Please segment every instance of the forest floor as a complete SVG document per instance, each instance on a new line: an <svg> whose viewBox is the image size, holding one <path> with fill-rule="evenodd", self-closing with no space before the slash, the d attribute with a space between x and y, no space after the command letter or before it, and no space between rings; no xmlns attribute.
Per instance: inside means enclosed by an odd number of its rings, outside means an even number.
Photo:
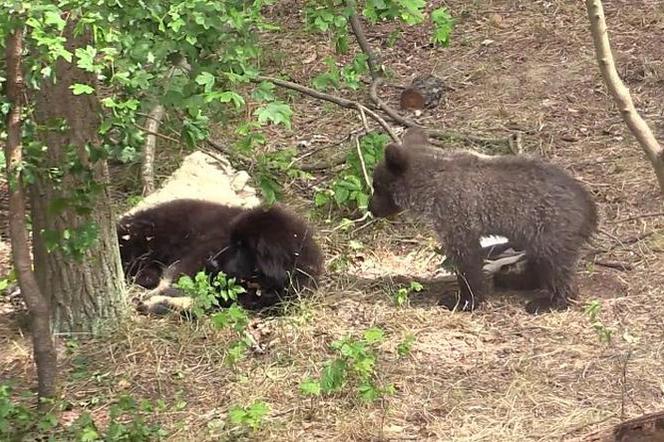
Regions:
<svg viewBox="0 0 664 442"><path fill-rule="evenodd" d="M401 27L403 32L392 48L386 44L388 34L400 26L393 23L366 27L370 42L396 77L392 82L406 85L415 74L434 72L450 87L439 107L417 118L423 124L496 138L520 131L524 148L568 169L590 189L602 214L596 247L607 251L585 257L578 269L579 304L564 312L532 316L523 311L527 296L499 292L474 313L452 313L436 305L436 290L412 295L410 305L396 306L391 295L410 278L431 276L438 264L433 233L422 224L402 216L393 222L360 223L346 230L337 228L341 217L313 211L313 186L330 178L330 171L315 172L313 181L295 181L286 188L287 202L310 214L326 254L327 273L319 292L283 317L253 319L250 330L264 351L251 353L232 367L224 363L233 333L214 330L205 324L133 316L104 339L61 346L61 380L72 418L87 410L103 426L114 398L127 393L138 399L164 400L165 405L149 415L169 433L168 440L228 440L230 431L225 421L230 407L263 400L271 409L264 423L247 437L252 440L317 440L546 441L570 439L626 418L664 409L664 221L662 200L651 167L607 94L596 65L584 2L523 0L477 2L450 0L444 2L458 21L448 49L429 45L430 27ZM633 1L605 1L612 46L620 72L638 109L664 140L664 6L656 0ZM319 375L325 362L334 356L329 343L350 334L358 338L369 327L380 327L386 334L377 351L376 373L382 384L394 384L395 393L366 406L350 387L330 397L305 398L299 388L305 378ZM293 131L267 126L268 149L299 145L302 154L342 139L363 126L356 112L301 96L293 96ZM266 69L273 74L286 73L296 82L308 85L331 50L328 41L300 30L299 2L285 1L273 6L270 14L284 29L273 39ZM29 341L16 321L1 321L0 326L0 377L30 387L35 380ZM596 299L601 303L599 331L612 331L611 341L602 341L583 306ZM179 147L160 152L161 170L167 175L179 160ZM380 96L397 108L399 89L384 87ZM337 93L368 102L367 90ZM411 352L401 357L397 349L412 334ZM333 153L328 149L310 158L323 160ZM335 156L351 148L348 143L337 146ZM218 130L217 138L223 141L230 131ZM444 3L431 1L428 11Z"/></svg>

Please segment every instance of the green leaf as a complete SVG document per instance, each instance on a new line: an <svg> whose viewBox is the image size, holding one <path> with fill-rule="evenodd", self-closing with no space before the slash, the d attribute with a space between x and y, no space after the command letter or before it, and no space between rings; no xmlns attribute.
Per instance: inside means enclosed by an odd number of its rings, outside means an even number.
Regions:
<svg viewBox="0 0 664 442"><path fill-rule="evenodd" d="M73 95L80 95L85 94L89 95L94 93L94 88L86 84L77 83L70 86L71 91L72 90Z"/></svg>
<svg viewBox="0 0 664 442"><path fill-rule="evenodd" d="M205 102L208 103L216 100L222 103L234 102L233 103L236 109L242 107L245 103L244 98L238 94L234 92L230 91L222 92L213 91L205 94Z"/></svg>
<svg viewBox="0 0 664 442"><path fill-rule="evenodd" d="M204 91L207 93L211 92L214 86L215 82L215 77L209 72L202 72L196 77L195 82L200 85L204 87Z"/></svg>
<svg viewBox="0 0 664 442"><path fill-rule="evenodd" d="M431 18L434 25L434 33L431 40L436 44L439 44L443 46L449 46L449 38L454 27L455 21L449 13L446 8L440 8L435 10L431 14Z"/></svg>
<svg viewBox="0 0 664 442"><path fill-rule="evenodd" d="M311 379L307 379L300 384L300 388L301 392L305 395L314 396L320 396L321 392L321 386L319 382Z"/></svg>
<svg viewBox="0 0 664 442"><path fill-rule="evenodd" d="M263 124L270 122L277 124L282 124L289 129L291 128L291 119L293 113L289 105L279 102L271 102L265 106L256 110L254 113L258 118L258 123Z"/></svg>
<svg viewBox="0 0 664 442"><path fill-rule="evenodd" d="M337 390L344 386L346 379L347 366L345 361L341 359L337 359L326 365L321 376L320 385L322 392L329 393Z"/></svg>
<svg viewBox="0 0 664 442"><path fill-rule="evenodd" d="M328 194L324 192L317 192L314 197L314 201L316 206L319 207L323 206L329 203L330 202L330 198Z"/></svg>
<svg viewBox="0 0 664 442"><path fill-rule="evenodd" d="M63 30L66 23L61 17L60 11L56 9L55 11L51 10L44 11L44 23L47 25L54 25L59 30Z"/></svg>
<svg viewBox="0 0 664 442"><path fill-rule="evenodd" d="M342 187L338 187L340 188L335 189L334 195L335 201L337 204L342 205L347 201L348 201L350 195L350 191L346 188Z"/></svg>
<svg viewBox="0 0 664 442"><path fill-rule="evenodd" d="M411 353L412 346L415 341L415 336L411 334L408 334L401 343L398 344L397 348L397 352L400 357L403 357Z"/></svg>
<svg viewBox="0 0 664 442"><path fill-rule="evenodd" d="M384 332L381 328L373 327L368 329L364 333L364 339L370 344L381 342L384 340Z"/></svg>
<svg viewBox="0 0 664 442"><path fill-rule="evenodd" d="M358 390L360 398L365 402L373 402L381 396L380 391L373 383L367 381L359 385Z"/></svg>
<svg viewBox="0 0 664 442"><path fill-rule="evenodd" d="M88 45L85 49L81 48L78 48L74 51L77 58L77 67L78 67L85 71L94 73L100 71L100 68L95 65L95 57L97 53L96 49Z"/></svg>

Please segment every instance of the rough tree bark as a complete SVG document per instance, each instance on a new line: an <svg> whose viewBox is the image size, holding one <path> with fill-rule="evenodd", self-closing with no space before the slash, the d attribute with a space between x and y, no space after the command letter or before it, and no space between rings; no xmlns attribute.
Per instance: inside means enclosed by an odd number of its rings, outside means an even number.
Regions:
<svg viewBox="0 0 664 442"><path fill-rule="evenodd" d="M146 126L147 132L146 141L144 146L142 168L141 175L143 183L142 195L145 196L149 195L155 191L154 176L154 163L156 148L157 135L161 121L164 115L165 110L164 106L157 104L150 112L147 117Z"/></svg>
<svg viewBox="0 0 664 442"><path fill-rule="evenodd" d="M25 200L21 170L22 162L21 128L22 124L21 115L23 104L24 84L21 61L23 33L21 28L17 28L14 32L9 34L6 40L7 96L11 105L7 120L7 128L8 136L5 148L6 167L8 179L9 197L9 219L13 261L22 295L28 307L30 315L34 357L37 370L39 399L55 396L57 368L57 356L51 333L49 305L42 293L33 272L27 233Z"/></svg>
<svg viewBox="0 0 664 442"><path fill-rule="evenodd" d="M664 193L664 148L658 142L647 124L637 112L632 101L629 91L622 81L616 69L610 46L605 18L601 0L586 0L587 13L591 24L591 30L597 59L602 76L610 92L620 111L622 118L645 152L653 166L657 177L661 192Z"/></svg>
<svg viewBox="0 0 664 442"><path fill-rule="evenodd" d="M38 176L31 189L34 265L41 290L50 301L54 331L62 333L95 331L101 320L116 320L126 309L126 300L113 214L108 186L109 176L107 164L102 160L92 161L89 147L98 146L98 130L100 122L100 105L96 94L73 95L70 86L77 83L96 85L95 77L60 58L54 67L55 80L45 80L35 98L35 119L40 128L39 136L47 147L40 165L42 171L65 170L73 155L87 173L66 173L62 178L51 178L46 172ZM61 234L68 229L74 229L90 221L94 222L98 228L97 241L84 252L83 260L76 260L58 248L49 252L45 232L57 232ZM70 205L59 204L74 196L76 191L84 188L93 180L101 189L87 204L90 214L81 215ZM89 32L74 33L75 21L71 20L65 28L66 48L73 53L77 47L86 47L91 41ZM59 127L63 121L66 125L64 129L53 129ZM56 212L52 209L56 206L60 206Z"/></svg>

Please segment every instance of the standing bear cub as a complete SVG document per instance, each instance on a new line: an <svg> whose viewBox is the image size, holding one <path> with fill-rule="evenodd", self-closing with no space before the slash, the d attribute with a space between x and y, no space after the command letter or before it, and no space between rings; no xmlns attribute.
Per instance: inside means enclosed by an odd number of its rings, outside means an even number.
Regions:
<svg viewBox="0 0 664 442"><path fill-rule="evenodd" d="M431 223L446 253L455 262L460 290L459 296L444 296L440 302L449 309L474 310L481 302L486 289L482 272L484 255L479 238L491 234L504 236L526 253L529 271L535 272L542 286L548 290L549 297L530 301L525 308L530 313L567 308L569 299L574 299L573 279L582 246L597 229L597 210L590 194L580 183L560 168L535 158L518 156L490 157L462 151L436 151L425 145L426 136L421 130L411 129L404 138L402 145L391 144L386 147L384 159L376 167L373 174L374 193L369 204L369 211L376 217L389 217L406 209Z"/></svg>
<svg viewBox="0 0 664 442"><path fill-rule="evenodd" d="M243 307L255 310L270 308L301 290L314 288L322 272L322 253L314 238L314 231L306 222L279 205L248 209L192 199L178 199L124 216L116 224L124 275L137 284L152 290L151 296L138 305L139 312L163 314L173 310L188 310L192 301L171 288L171 284L184 275L193 276L203 269L211 278L220 272L237 280L247 290L237 299ZM220 299L221 307L230 304Z"/></svg>

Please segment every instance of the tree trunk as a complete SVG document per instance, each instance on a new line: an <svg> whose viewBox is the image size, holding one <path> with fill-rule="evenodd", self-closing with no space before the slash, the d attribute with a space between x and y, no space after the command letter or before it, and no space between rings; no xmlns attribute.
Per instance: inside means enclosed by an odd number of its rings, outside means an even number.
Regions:
<svg viewBox="0 0 664 442"><path fill-rule="evenodd" d="M7 118L7 142L5 148L6 167L8 179L9 199L9 222L13 261L22 295L30 312L33 349L38 379L38 394L40 399L54 397L56 388L57 355L51 333L50 324L49 304L41 291L33 272L28 240L25 201L21 168L23 164L21 137L22 122L21 117L23 103L24 85L21 58L23 50L23 30L19 27L7 36L6 47L7 82L7 95L12 107Z"/></svg>
<svg viewBox="0 0 664 442"><path fill-rule="evenodd" d="M620 78L616 69L610 46L607 27L601 0L586 0L587 13L591 24L591 31L597 59L601 73L607 87L620 111L622 117L631 132L635 137L648 157L654 169L662 193L664 193L664 147L659 144L648 125L641 117L635 108L629 91Z"/></svg>
<svg viewBox="0 0 664 442"><path fill-rule="evenodd" d="M95 331L101 320L116 320L126 309L125 290L115 227L115 221L108 188L109 174L105 160L92 157L91 153L98 148L98 132L101 110L96 94L73 95L70 86L79 83L95 86L95 77L60 58L54 67L55 80L45 80L35 98L35 119L41 130L38 135L47 147L39 164L40 174L36 178L31 190L34 264L41 290L50 301L54 331L62 333ZM66 46L73 54L78 47L86 47L91 41L89 32L74 34L75 20L71 20L65 30ZM92 222L97 228L96 238L92 244L80 244L86 237L80 235ZM76 251L72 257L72 246Z"/></svg>

